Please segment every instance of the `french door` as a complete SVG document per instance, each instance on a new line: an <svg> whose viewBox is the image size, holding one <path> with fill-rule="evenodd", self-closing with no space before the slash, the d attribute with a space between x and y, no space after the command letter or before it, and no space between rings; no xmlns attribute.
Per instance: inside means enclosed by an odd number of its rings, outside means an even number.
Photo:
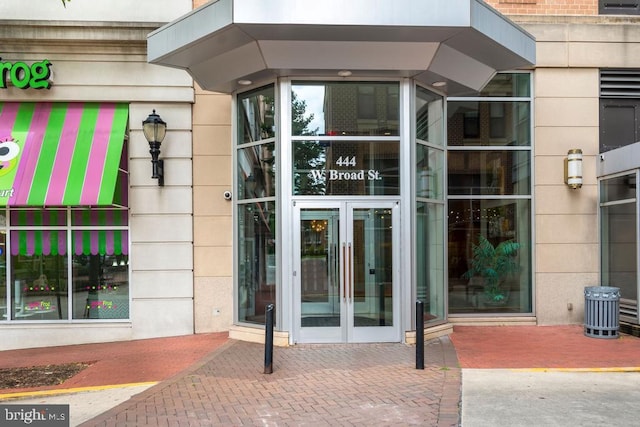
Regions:
<svg viewBox="0 0 640 427"><path fill-rule="evenodd" d="M297 202L294 211L294 264L295 332L297 342L400 342L398 287L399 217L399 205L394 201L358 202L326 201L322 202Z"/></svg>

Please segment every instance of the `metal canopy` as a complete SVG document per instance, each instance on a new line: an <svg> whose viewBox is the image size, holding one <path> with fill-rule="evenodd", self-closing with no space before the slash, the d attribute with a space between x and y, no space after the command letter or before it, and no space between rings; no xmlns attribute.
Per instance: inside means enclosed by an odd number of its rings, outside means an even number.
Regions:
<svg viewBox="0 0 640 427"><path fill-rule="evenodd" d="M499 71L532 66L535 62L535 38L480 0L325 0L316 2L295 0L218 0L207 4L149 34L148 39L148 62L186 70L203 89L229 93L241 87L237 81L247 80L254 82L279 76L304 76L331 77L344 70L351 72L353 77L411 77L427 85L439 82L447 83L441 89L451 96L479 90Z"/></svg>

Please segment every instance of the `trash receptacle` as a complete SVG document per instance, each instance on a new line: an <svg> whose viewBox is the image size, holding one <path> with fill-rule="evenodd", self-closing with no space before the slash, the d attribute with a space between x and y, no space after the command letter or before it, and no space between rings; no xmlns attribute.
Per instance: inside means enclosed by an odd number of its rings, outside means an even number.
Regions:
<svg viewBox="0 0 640 427"><path fill-rule="evenodd" d="M585 311L584 334L589 337L602 338L619 338L619 311L620 289L616 287L596 286L585 287Z"/></svg>

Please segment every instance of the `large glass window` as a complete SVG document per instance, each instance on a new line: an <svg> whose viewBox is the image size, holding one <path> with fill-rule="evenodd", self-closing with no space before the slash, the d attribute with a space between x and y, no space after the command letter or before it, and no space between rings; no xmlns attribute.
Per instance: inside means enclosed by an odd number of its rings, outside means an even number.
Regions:
<svg viewBox="0 0 640 427"><path fill-rule="evenodd" d="M275 200L277 185L276 165L275 102L275 90L273 84L237 96L238 134L236 156L236 175L238 244L237 249L238 277L237 282L237 304L238 322L265 324L265 309L268 304L275 303L276 271L276 217Z"/></svg>
<svg viewBox="0 0 640 427"><path fill-rule="evenodd" d="M240 321L252 323L265 324L265 309L268 304L275 302L276 273L275 206L275 202L259 202L238 205L238 225L239 229L238 244L238 316Z"/></svg>
<svg viewBox="0 0 640 427"><path fill-rule="evenodd" d="M531 151L480 150L468 151L458 150L460 151L450 151L448 157L448 168L449 174L448 189L449 195L529 195L531 186L530 165Z"/></svg>
<svg viewBox="0 0 640 427"><path fill-rule="evenodd" d="M392 82L293 82L291 95L292 103L292 153L293 163L292 178L294 195L396 195L400 194L399 163L399 83Z"/></svg>
<svg viewBox="0 0 640 427"><path fill-rule="evenodd" d="M417 86L415 100L415 149L416 243L416 298L424 303L424 318L426 322L440 322L445 320L445 272L444 255L445 251L444 236L444 209L445 205L444 192L445 173L444 134L444 101L442 97L423 88Z"/></svg>
<svg viewBox="0 0 640 427"><path fill-rule="evenodd" d="M602 275L601 282L602 286L612 286L620 288L621 296L621 317L632 315L630 321L637 322L638 318L637 302L638 298L637 245L637 224L638 218L636 194L637 174L633 173L606 179L600 180L600 214Z"/></svg>
<svg viewBox="0 0 640 427"><path fill-rule="evenodd" d="M129 319L128 215L126 210L106 209L68 209L13 209L9 211L8 221L4 221L2 237L9 235L8 243L4 238L2 258L8 257L9 270L2 268L5 279L3 299L4 319L13 321L38 320ZM10 278L8 289L5 282L8 273Z"/></svg>
<svg viewBox="0 0 640 427"><path fill-rule="evenodd" d="M399 147L398 142L378 141L309 140L307 141L294 141L293 146L293 195L399 195Z"/></svg>
<svg viewBox="0 0 640 427"><path fill-rule="evenodd" d="M448 150L447 157L449 304L449 314L512 313L532 313L531 232L531 106L529 74L524 73L498 74L477 96L465 98L448 98Z"/></svg>
<svg viewBox="0 0 640 427"><path fill-rule="evenodd" d="M292 89L292 135L297 136L307 135L326 136L399 136L399 96L399 83L373 82L293 82Z"/></svg>

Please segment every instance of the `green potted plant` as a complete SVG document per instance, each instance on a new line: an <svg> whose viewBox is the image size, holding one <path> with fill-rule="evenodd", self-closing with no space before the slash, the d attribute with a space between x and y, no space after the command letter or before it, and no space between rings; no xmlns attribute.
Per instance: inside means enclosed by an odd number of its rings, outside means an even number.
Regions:
<svg viewBox="0 0 640 427"><path fill-rule="evenodd" d="M488 304L503 304L507 302L508 294L508 290L503 286L507 276L518 271L519 265L516 261L516 257L520 244L512 240L504 241L495 246L485 237L481 235L478 238L478 245L474 244L472 249L473 255L471 261L471 268L463 274L463 278L468 279L475 277L481 277L484 281L484 295Z"/></svg>

